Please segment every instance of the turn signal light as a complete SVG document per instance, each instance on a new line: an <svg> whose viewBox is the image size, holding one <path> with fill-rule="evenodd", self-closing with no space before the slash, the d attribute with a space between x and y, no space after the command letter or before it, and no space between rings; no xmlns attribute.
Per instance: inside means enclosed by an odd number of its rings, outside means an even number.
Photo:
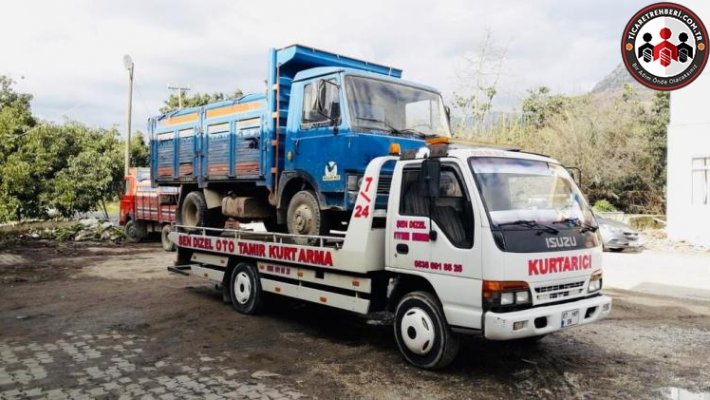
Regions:
<svg viewBox="0 0 710 400"><path fill-rule="evenodd" d="M449 138L447 137L442 136L438 136L436 137L430 138L426 140L426 143L430 145L444 144L448 144L449 142Z"/></svg>

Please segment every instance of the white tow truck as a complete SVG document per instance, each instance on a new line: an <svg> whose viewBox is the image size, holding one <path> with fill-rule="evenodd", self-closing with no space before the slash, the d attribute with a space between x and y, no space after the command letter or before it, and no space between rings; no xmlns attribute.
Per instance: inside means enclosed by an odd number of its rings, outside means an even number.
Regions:
<svg viewBox="0 0 710 400"><path fill-rule="evenodd" d="M460 146L443 141L433 141L416 152L400 153L395 143L389 155L375 158L369 164L359 186L356 203L346 231L325 236L309 236L237 230L177 226L169 237L178 246L177 260L170 271L209 279L222 289L224 297L241 314L255 314L261 310L265 292L295 298L366 315L388 316L393 323L396 342L405 359L417 367L428 369L443 368L455 358L461 334L481 334L490 340L535 339L558 330L599 320L610 313L612 299L602 294L602 244L589 206L565 168L549 157L522 152ZM388 190L378 190L380 179L392 179Z"/></svg>

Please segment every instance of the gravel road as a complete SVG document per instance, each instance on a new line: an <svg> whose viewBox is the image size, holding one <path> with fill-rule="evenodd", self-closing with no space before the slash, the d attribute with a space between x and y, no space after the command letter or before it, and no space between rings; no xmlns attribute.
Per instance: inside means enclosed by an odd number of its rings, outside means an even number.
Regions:
<svg viewBox="0 0 710 400"><path fill-rule="evenodd" d="M274 302L263 316L241 316L221 302L221 296L203 281L168 274L165 269L175 255L161 251L157 244L116 246L32 241L0 248L0 399L134 398L157 399L195 398L295 399L300 398L338 399L349 398L384 399L415 398L438 399L497 399L504 398L575 399L704 398L710 397L710 303L698 300L663 297L621 290L606 291L616 300L611 316L599 323L575 328L547 337L535 345L488 342L478 337L466 337L459 357L450 368L436 373L412 368L399 357L390 327L374 326L345 312L289 301Z"/></svg>

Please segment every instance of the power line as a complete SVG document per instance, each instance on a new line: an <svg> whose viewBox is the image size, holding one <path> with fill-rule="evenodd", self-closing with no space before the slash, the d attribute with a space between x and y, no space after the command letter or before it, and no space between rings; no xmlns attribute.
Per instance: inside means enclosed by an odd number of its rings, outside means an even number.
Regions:
<svg viewBox="0 0 710 400"><path fill-rule="evenodd" d="M168 88L170 90L177 91L178 93L178 109L182 109L183 108L183 104L182 100L184 93L192 89L189 87L184 87L173 85L169 85Z"/></svg>

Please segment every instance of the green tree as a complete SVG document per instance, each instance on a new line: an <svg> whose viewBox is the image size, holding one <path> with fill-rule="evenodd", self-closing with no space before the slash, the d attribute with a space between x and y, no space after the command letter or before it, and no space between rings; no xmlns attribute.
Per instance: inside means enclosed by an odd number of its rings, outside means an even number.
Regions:
<svg viewBox="0 0 710 400"><path fill-rule="evenodd" d="M0 166L7 156L15 150L17 143L16 139L35 126L36 122L31 113L30 102L32 99L32 95L24 93L17 93L12 87L15 82L10 78L0 74ZM2 176L0 176L0 183L2 180Z"/></svg>
<svg viewBox="0 0 710 400"><path fill-rule="evenodd" d="M534 90L528 90L528 95L523 101L522 105L523 117L526 124L532 124L534 128L539 129L545 127L552 118L562 115L569 100L566 96L558 95L552 95L550 89L544 85Z"/></svg>
<svg viewBox="0 0 710 400"><path fill-rule="evenodd" d="M150 162L150 154L148 145L145 141L144 136L142 132L138 131L131 135L131 141L129 150L130 154L130 165L133 167L148 167ZM124 141L126 140L122 141L122 145L126 142Z"/></svg>
<svg viewBox="0 0 710 400"><path fill-rule="evenodd" d="M202 106L211 103L220 101L240 98L244 95L241 90L238 89L229 95L221 92L210 93L196 93L190 97L183 94L182 101L183 108ZM161 113L167 113L175 111L179 109L180 100L177 94L171 94L168 99L164 101L164 106L160 110Z"/></svg>
<svg viewBox="0 0 710 400"><path fill-rule="evenodd" d="M123 144L118 138L118 131L114 129L89 128L78 122L69 121L63 124L48 123L44 122L37 125L31 131L19 138L17 148L0 167L0 176L4 177L0 185L0 220L46 217L51 209L65 216L70 216L77 212L83 212L93 210L104 201L116 197L116 188L123 179Z"/></svg>

